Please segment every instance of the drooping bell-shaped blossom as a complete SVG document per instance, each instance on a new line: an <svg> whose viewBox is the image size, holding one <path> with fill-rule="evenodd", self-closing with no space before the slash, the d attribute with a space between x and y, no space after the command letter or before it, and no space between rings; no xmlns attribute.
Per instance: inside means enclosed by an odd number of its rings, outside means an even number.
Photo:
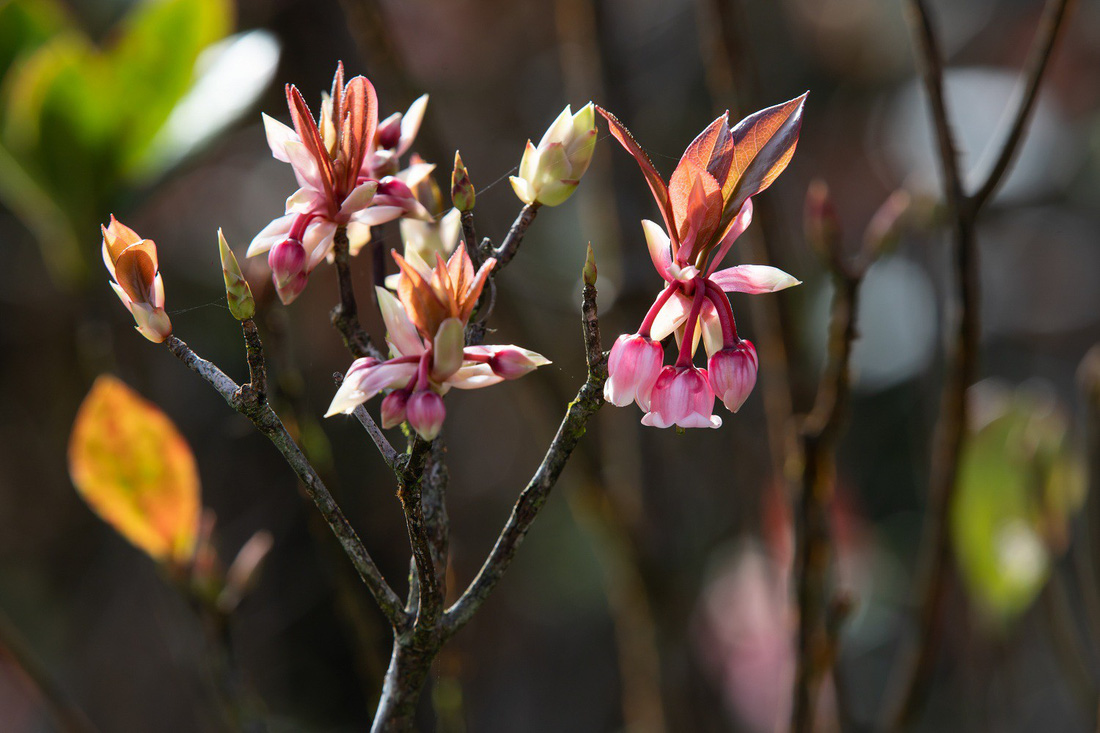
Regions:
<svg viewBox="0 0 1100 733"><path fill-rule="evenodd" d="M349 369L325 416L349 412L381 392L390 390L382 405L382 424L388 428L406 421L423 439L432 440L438 433L446 416L442 396L452 388L475 389L517 378L550 361L538 353L513 346L465 346L465 329L496 260L490 258L476 272L463 244L459 246L447 262L437 255L434 268L408 260L394 252L400 271L395 294L384 288L376 288L378 302L386 328L391 357L385 362L370 358L357 359Z"/></svg>
<svg viewBox="0 0 1100 733"><path fill-rule="evenodd" d="M110 285L134 319L138 331L151 342L162 343L172 332L172 326L164 307L165 297L163 284L159 269L156 245L152 240L143 239L133 230L119 222L112 214L109 226L101 226L102 236L102 254L105 265L112 279Z"/></svg>
<svg viewBox="0 0 1100 733"><path fill-rule="evenodd" d="M708 380L716 396L730 412L736 413L752 391L756 381L758 366L758 359L755 348L749 340L742 340L733 348L724 348L710 356L708 363Z"/></svg>
<svg viewBox="0 0 1100 733"><path fill-rule="evenodd" d="M610 352L608 363L609 376L604 386L604 396L608 402L621 407L636 401L644 409L648 410L650 394L661 370L664 354L664 350L660 343L647 336L622 334L617 338Z"/></svg>
<svg viewBox="0 0 1100 733"><path fill-rule="evenodd" d="M610 112L597 108L609 123L611 133L637 161L661 212L662 224L644 219L642 228L653 264L665 283L635 335L619 337L611 353L605 397L619 406L633 400L646 412L643 423L660 427L719 427L721 420L710 413L716 394L731 411L739 409L755 383L756 363L754 347L739 337L727 292L770 293L799 284L798 280L775 267L745 264L718 270L725 255L752 221L752 197L767 188L789 164L796 146L806 94L788 102L757 112L730 128L727 113L713 122L688 146L667 184L629 131ZM674 334L680 350L674 367L667 367L655 376L654 358L663 354L659 343ZM701 341L718 373L696 369L692 359Z"/></svg>
<svg viewBox="0 0 1100 733"><path fill-rule="evenodd" d="M285 215L270 222L252 241L246 255L251 256L281 250L269 256L277 292L285 304L294 300L305 286L309 273L332 253L337 229L345 226L353 255L369 241L370 227L405 216L428 218L428 214L409 189L430 172L432 167L422 165L413 170L378 176L367 162L377 149L378 107L375 90L367 79L359 75L345 84L343 66L338 66L331 93L323 100L320 118L316 121L299 91L292 84L285 87L293 128L263 115L268 143L275 158L291 164L300 187L286 200Z"/></svg>
<svg viewBox="0 0 1100 733"><path fill-rule="evenodd" d="M651 391L649 410L641 419L644 425L662 428L674 426L685 428L716 428L722 426L721 418L713 414L715 396L709 384L706 371L690 366L667 366L662 369Z"/></svg>

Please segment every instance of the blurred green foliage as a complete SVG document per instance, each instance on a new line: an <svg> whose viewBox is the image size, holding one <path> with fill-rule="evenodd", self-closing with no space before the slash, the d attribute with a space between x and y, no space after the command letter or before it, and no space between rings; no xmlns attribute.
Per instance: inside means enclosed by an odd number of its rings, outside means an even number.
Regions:
<svg viewBox="0 0 1100 733"><path fill-rule="evenodd" d="M233 14L232 0L156 0L140 3L118 24L104 48L97 47L55 0L9 0L0 7L0 195L38 237L45 259L58 282L72 286L81 281L98 259L98 223L141 183L159 175L155 137L194 82L196 61L203 50L229 33Z"/></svg>
<svg viewBox="0 0 1100 733"><path fill-rule="evenodd" d="M1005 626L1030 606L1048 579L1053 560L1067 547L1070 516L1083 505L1086 488L1082 457L1070 447L1067 416L1049 397L1023 388L1011 391L984 383L972 389L971 399L976 423L963 456L959 484L952 509L951 530L956 556L967 590L986 619Z"/></svg>

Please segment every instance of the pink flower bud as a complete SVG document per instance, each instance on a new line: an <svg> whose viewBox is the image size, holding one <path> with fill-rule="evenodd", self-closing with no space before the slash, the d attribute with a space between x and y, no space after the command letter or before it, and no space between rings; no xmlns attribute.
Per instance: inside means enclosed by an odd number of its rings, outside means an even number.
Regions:
<svg viewBox="0 0 1100 733"><path fill-rule="evenodd" d="M410 394L408 390L397 390L392 392L383 399L381 406L381 420L383 428L388 429L401 424L406 421L406 409Z"/></svg>
<svg viewBox="0 0 1100 733"><path fill-rule="evenodd" d="M608 363L609 376L604 386L604 396L607 401L617 406L624 406L635 400L643 410L649 410L650 394L661 370L664 352L660 344L645 336L638 334L628 335L624 334L617 339L611 350Z"/></svg>
<svg viewBox="0 0 1100 733"><path fill-rule="evenodd" d="M736 413L750 394L756 382L758 367L758 358L753 344L747 340L742 340L737 346L723 349L711 356L708 365L708 379L712 389L716 395L730 411Z"/></svg>
<svg viewBox="0 0 1100 733"><path fill-rule="evenodd" d="M397 198L415 198L414 194L407 184L397 178L391 177L387 177L380 182L376 192L376 196L389 196Z"/></svg>
<svg viewBox="0 0 1100 733"><path fill-rule="evenodd" d="M425 440L433 440L440 432L445 416L444 404L441 396L433 391L427 390L422 390L413 394L408 400L406 406L406 418L412 428Z"/></svg>
<svg viewBox="0 0 1100 733"><path fill-rule="evenodd" d="M376 134L377 143L377 147L384 149L395 149L400 141L401 131L402 116L398 114L394 114L380 124Z"/></svg>
<svg viewBox="0 0 1100 733"><path fill-rule="evenodd" d="M548 359L534 352L524 349L513 347L503 347L496 351L489 361L489 365L495 374L506 379L517 379L529 373L538 367L550 363Z"/></svg>
<svg viewBox="0 0 1100 733"><path fill-rule="evenodd" d="M301 273L306 263L307 255L304 247L300 241L293 239L287 239L272 247L269 253L268 261L277 287L285 287L287 283Z"/></svg>
<svg viewBox="0 0 1100 733"><path fill-rule="evenodd" d="M685 428L716 428L722 426L721 418L712 414L715 396L708 382L706 373L692 366L686 367L667 366L662 369L651 392L649 411L642 418L643 425L666 428L674 425Z"/></svg>

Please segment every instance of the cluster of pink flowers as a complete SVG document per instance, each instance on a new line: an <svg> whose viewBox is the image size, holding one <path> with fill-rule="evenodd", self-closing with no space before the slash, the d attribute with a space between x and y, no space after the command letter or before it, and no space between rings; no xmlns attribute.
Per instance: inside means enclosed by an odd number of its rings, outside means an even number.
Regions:
<svg viewBox="0 0 1100 733"><path fill-rule="evenodd" d="M283 302L289 304L303 291L311 271L333 253L335 232L342 226L346 229L351 254L357 253L370 239L370 227L403 217L430 219L430 215L411 189L432 172L435 166L419 162L401 171L399 161L416 137L427 103L426 95L418 99L404 115L396 113L379 124L377 96L369 80L359 75L345 84L342 64L337 70L330 95L324 98L319 120L315 121L300 92L291 84L286 87L293 129L265 115L264 120L268 143L276 160L291 163L300 188L287 199L285 215L272 221L252 241L246 255L267 254L277 292Z"/></svg>
<svg viewBox="0 0 1100 733"><path fill-rule="evenodd" d="M514 346L465 346L465 328L496 260L489 258L476 273L462 243L446 263L437 255L434 269L393 252L400 270L396 297L385 288L377 288L377 297L385 325L392 358L382 361L367 357L353 361L325 416L349 412L384 390L391 390L381 405L382 426L388 428L406 422L427 441L436 438L446 417L442 396L452 388L473 389L490 386L508 379L516 379L549 362L543 355Z"/></svg>
<svg viewBox="0 0 1100 733"><path fill-rule="evenodd" d="M611 114L600 108L614 136L637 161L661 211L664 226L648 220L641 222L653 264L666 283L635 334L619 336L610 353L605 399L619 407L635 402L644 410L643 424L658 427L719 427L723 421L713 413L716 396L733 413L739 409L755 385L759 361L752 343L739 337L727 292L771 293L800 283L794 277L772 266L744 265L718 270L718 265L752 219L751 197L768 187L789 163L798 139L804 96L756 113L730 128L727 113L713 122L688 147L667 184L627 129ZM663 340L674 333L680 348L674 365L665 366ZM709 358L706 370L697 368L692 361L701 339Z"/></svg>

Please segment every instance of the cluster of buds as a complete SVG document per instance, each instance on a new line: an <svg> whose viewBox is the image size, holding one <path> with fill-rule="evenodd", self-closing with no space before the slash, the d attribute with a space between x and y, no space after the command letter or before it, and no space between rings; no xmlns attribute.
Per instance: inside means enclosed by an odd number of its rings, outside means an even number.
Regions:
<svg viewBox="0 0 1100 733"><path fill-rule="evenodd" d="M717 270L717 266L752 219L752 196L767 188L789 163L798 139L804 96L756 113L730 128L727 113L708 126L688 147L667 184L629 132L612 114L600 109L615 137L637 161L660 209L665 227L648 220L641 222L653 264L666 283L635 334L619 336L610 353L605 398L619 407L635 402L644 410L643 424L658 427L720 427L722 420L712 413L716 397L733 413L741 407L755 385L759 361L752 343L739 337L727 292L771 293L800 283L793 276L770 266L746 265ZM674 333L680 350L673 366L663 366L664 349L660 342ZM701 339L709 358L706 370L697 368L692 361Z"/></svg>
<svg viewBox="0 0 1100 733"><path fill-rule="evenodd" d="M525 204L534 205L556 206L566 201L576 188L591 162L596 141L595 106L590 102L574 115L568 105L546 131L537 147L528 140L518 171L519 175L510 177L510 181L516 194Z"/></svg>
<svg viewBox="0 0 1100 733"><path fill-rule="evenodd" d="M370 239L370 227L403 217L428 219L430 215L413 193L411 188L432 172L434 166L421 163L399 171L399 158L409 148L419 128L428 98L420 97L405 115L396 114L379 124L377 97L372 84L360 75L345 84L342 64L336 71L331 94L323 99L320 118L315 121L300 92L291 84L286 89L293 129L267 116L263 116L268 143L276 160L291 163L300 188L286 200L285 215L272 221L253 240L246 255L267 254L278 296L285 303L290 303L303 291L311 271L332 254L337 228L346 228L350 252L355 255Z"/></svg>
<svg viewBox="0 0 1100 733"><path fill-rule="evenodd" d="M102 236L102 254L105 265L112 278L111 287L134 318L137 330L150 341L161 343L172 334L172 326L170 320L164 309L165 296L163 283L160 275L156 245L152 240L143 239L133 230L119 222L112 215L109 226L101 226Z"/></svg>
<svg viewBox="0 0 1100 733"><path fill-rule="evenodd" d="M476 273L464 245L460 245L446 262L437 254L434 269L392 253L400 269L396 296L382 288L377 288L377 297L387 333L390 357L386 362L364 357L352 363L325 416L350 412L382 391L390 390L381 404L382 427L393 427L405 422L424 439L433 440L440 431L446 414L442 398L451 388L477 389L522 376L550 361L537 353L514 346L465 346L465 329L496 260L488 259Z"/></svg>

